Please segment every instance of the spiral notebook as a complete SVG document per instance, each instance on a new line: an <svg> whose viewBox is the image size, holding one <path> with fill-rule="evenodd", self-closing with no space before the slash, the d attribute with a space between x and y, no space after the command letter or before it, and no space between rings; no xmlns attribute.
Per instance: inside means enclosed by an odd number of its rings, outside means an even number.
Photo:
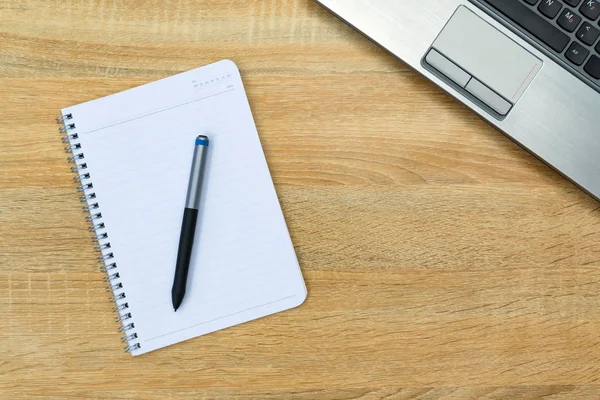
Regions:
<svg viewBox="0 0 600 400"><path fill-rule="evenodd" d="M98 242L99 259L107 275L106 279L113 294L128 353L138 355L195 337L296 307L306 299L306 289L257 133L238 69L233 62L226 60L116 94L64 109L59 120L70 157L91 227ZM174 313L171 301L171 289L195 137L200 134L209 135L211 141L186 297L179 310Z"/></svg>

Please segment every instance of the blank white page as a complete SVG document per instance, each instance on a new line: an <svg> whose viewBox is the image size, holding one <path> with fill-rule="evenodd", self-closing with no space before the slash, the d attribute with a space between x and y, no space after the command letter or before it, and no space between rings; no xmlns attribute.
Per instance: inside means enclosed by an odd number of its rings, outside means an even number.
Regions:
<svg viewBox="0 0 600 400"><path fill-rule="evenodd" d="M108 233L108 238L100 242L111 244L102 254L114 256L106 264L117 263L117 268L108 272L120 274L112 280L115 295L126 294L117 304L128 305L120 313L127 317L123 326L135 325L126 333L138 335L129 341L129 346L140 345L132 354L138 355L188 339L272 314L300 305L306 299L306 289L257 133L238 69L233 62L226 60L116 94L62 110L63 115L72 114L72 119L65 121L76 126L67 132L79 136L70 143L79 143L86 168L79 173L90 173L90 179L82 182L94 184L85 194L96 193L88 204L98 204L102 217L94 222L104 224L105 228L97 228L97 234ZM180 308L174 313L171 301L171 292L185 200L196 136L206 134L210 139L202 196L186 295Z"/></svg>

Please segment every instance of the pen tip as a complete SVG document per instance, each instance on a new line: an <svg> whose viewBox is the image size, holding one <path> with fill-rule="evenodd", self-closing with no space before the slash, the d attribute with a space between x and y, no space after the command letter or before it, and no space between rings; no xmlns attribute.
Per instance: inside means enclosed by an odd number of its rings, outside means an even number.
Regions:
<svg viewBox="0 0 600 400"><path fill-rule="evenodd" d="M178 311L177 310L177 308L174 308L174 312Z"/></svg>
<svg viewBox="0 0 600 400"><path fill-rule="evenodd" d="M178 292L172 292L172 305L174 309L175 313L178 310L182 303L184 293Z"/></svg>

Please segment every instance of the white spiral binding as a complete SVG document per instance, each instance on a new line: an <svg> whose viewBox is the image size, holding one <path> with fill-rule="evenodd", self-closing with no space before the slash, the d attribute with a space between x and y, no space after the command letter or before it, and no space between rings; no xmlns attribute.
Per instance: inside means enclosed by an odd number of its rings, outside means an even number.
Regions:
<svg viewBox="0 0 600 400"><path fill-rule="evenodd" d="M121 277L109 239L105 224L102 220L101 206L96 200L91 174L86 171L85 156L81 144L77 142L78 138L77 129L74 117L69 113L57 118L56 122L60 125L59 131L62 136L62 142L66 144L65 151L71 155L66 159L74 165L70 168L75 175L74 180L78 185L77 189L81 194L80 201L87 204L81 208L87 214L86 219L90 225L89 230L94 233L93 240L96 244L95 249L99 254L98 261L101 265L100 269L107 274L105 278L107 292L111 292L111 297L115 302L114 310L117 314L115 320L121 323L120 331L124 334L122 341L127 344L124 350L129 353L141 348L138 335L135 331L135 326L126 297L125 289L121 281Z"/></svg>

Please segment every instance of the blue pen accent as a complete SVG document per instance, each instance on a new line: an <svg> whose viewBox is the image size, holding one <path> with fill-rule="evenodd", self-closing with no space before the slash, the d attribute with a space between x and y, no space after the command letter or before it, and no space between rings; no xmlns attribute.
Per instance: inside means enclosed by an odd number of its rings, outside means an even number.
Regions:
<svg viewBox="0 0 600 400"><path fill-rule="evenodd" d="M209 144L210 143L206 140L202 140L204 139L197 138L195 142L195 145L208 146Z"/></svg>

